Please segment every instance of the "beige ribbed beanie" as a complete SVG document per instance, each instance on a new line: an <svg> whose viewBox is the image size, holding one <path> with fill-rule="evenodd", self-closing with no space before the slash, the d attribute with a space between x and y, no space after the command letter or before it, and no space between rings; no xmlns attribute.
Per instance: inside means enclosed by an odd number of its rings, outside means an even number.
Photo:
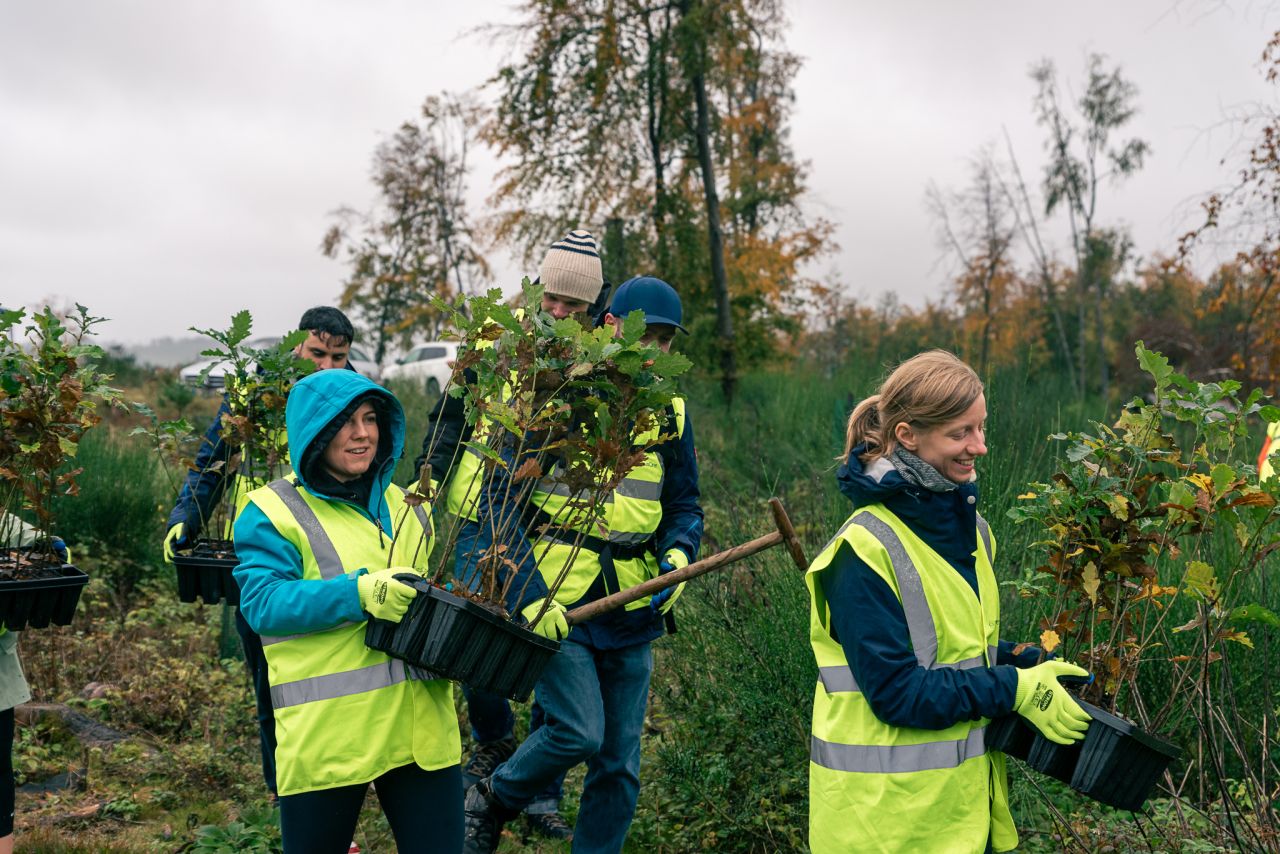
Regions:
<svg viewBox="0 0 1280 854"><path fill-rule="evenodd" d="M602 267L594 237L587 230L575 229L553 244L542 261L539 274L540 281L546 293L590 303L596 300L603 285Z"/></svg>

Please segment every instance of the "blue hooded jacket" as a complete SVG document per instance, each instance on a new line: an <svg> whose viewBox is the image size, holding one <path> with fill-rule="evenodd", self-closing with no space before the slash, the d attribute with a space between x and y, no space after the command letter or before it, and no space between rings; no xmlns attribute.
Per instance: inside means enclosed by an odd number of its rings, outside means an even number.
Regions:
<svg viewBox="0 0 1280 854"><path fill-rule="evenodd" d="M221 531L204 532L204 523L213 517L234 472L229 465L238 448L223 440L223 419L230 416L229 400L225 392L218 410L199 447L166 523L166 529L178 524L184 524L183 538L177 544L179 548L191 547L203 532L211 538L221 538ZM344 370L355 372L355 367L348 362Z"/></svg>
<svg viewBox="0 0 1280 854"><path fill-rule="evenodd" d="M1040 654L1034 647L1015 657L1012 642L1000 641L995 667L964 670L943 669L929 670L920 666L910 645L908 628L902 605L890 586L843 542L820 579L831 610L833 630L844 651L859 686L878 719L893 726L940 730L961 721L1006 714L1013 708L1017 682L1015 667L1033 667ZM910 485L887 461L879 460L864 469L859 457L867 448L858 445L837 472L839 489L858 508L881 502L962 576L978 596L975 552L977 483L962 484L954 491L938 493Z"/></svg>
<svg viewBox="0 0 1280 854"><path fill-rule="evenodd" d="M378 536L384 548L389 548L393 520L383 497L403 449L406 425L402 407L392 393L353 371L329 370L315 373L298 382L290 392L286 408L286 428L297 485L321 499L351 504L370 520L369 536ZM359 600L356 578L368 568L347 567L347 575L328 580L302 580L302 559L296 548L283 538L260 508L251 501L235 520L234 537L239 564L233 573L241 589L241 613L258 634L281 635L318 631L347 621L358 622L366 619ZM309 481L309 460L326 445L341 424L333 424L340 417L344 423L355 401L370 395L379 399L379 444L372 464L368 496L364 505L322 493Z"/></svg>

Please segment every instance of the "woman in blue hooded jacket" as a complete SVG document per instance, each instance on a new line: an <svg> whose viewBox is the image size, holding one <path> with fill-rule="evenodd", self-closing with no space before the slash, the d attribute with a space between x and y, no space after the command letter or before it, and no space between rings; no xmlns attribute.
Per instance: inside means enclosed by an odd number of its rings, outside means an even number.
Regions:
<svg viewBox="0 0 1280 854"><path fill-rule="evenodd" d="M843 851L977 852L1013 849L1018 841L1008 806L1004 756L984 748L986 720L1015 710L1052 740L1065 744L1081 738L1090 718L1057 684L1058 675L1086 675L1082 669L1057 660L1038 664L1039 649L1017 654L999 635L999 589L993 572L995 541L977 509L976 463L986 452L986 401L981 381L969 366L946 351L930 351L910 359L893 371L878 393L860 403L850 417L838 486L855 507L846 524L813 562L806 577L811 597L810 639L818 666L810 766L810 847L815 853Z"/></svg>
<svg viewBox="0 0 1280 854"><path fill-rule="evenodd" d="M462 839L460 737L450 684L364 645L365 623L370 616L399 622L417 591L394 578L399 572L425 572L432 542L429 508L406 501L404 490L390 482L403 446L406 418L394 395L351 371L320 371L297 383L289 394L285 419L294 474L252 492L234 527L242 611L249 625L262 636L276 720L276 766L285 852L346 852L368 786L372 781L401 852L458 850Z"/></svg>

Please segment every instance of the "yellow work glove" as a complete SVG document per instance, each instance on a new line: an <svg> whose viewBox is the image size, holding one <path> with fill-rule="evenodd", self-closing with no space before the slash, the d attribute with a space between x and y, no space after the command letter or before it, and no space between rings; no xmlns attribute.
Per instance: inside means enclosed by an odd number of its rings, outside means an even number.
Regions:
<svg viewBox="0 0 1280 854"><path fill-rule="evenodd" d="M1057 679L1062 676L1088 677L1088 670L1064 661L1051 660L1030 668L1016 670L1018 681L1016 690L1014 711L1025 718L1046 738L1058 744L1070 744L1084 737L1091 718L1070 695Z"/></svg>
<svg viewBox="0 0 1280 854"><path fill-rule="evenodd" d="M667 614L672 608L685 587L685 581L660 591L650 599L650 608L661 614ZM659 576L675 570L683 568L688 565L689 559L682 549L672 548L665 553L659 565Z"/></svg>
<svg viewBox="0 0 1280 854"><path fill-rule="evenodd" d="M166 563L172 564L174 560L174 552L179 542L185 541L185 524L180 522L172 526L167 533L163 542L163 556Z"/></svg>
<svg viewBox="0 0 1280 854"><path fill-rule="evenodd" d="M566 610L562 604L552 600L536 624L529 626L534 633L551 640L562 640L569 632L569 626L565 616ZM547 600L543 598L522 609L521 614L527 622L532 623Z"/></svg>
<svg viewBox="0 0 1280 854"><path fill-rule="evenodd" d="M399 623L404 616L411 602L418 594L417 589L395 579L396 574L407 571L403 568L391 568L358 576L357 583L360 605L372 618Z"/></svg>

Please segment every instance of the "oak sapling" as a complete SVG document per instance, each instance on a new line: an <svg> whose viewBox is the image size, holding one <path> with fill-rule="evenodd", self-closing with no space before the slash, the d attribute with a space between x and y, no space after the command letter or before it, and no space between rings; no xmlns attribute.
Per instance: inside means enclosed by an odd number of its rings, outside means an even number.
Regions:
<svg viewBox="0 0 1280 854"><path fill-rule="evenodd" d="M11 577L57 574L63 563L54 546L58 528L55 497L77 495L82 467L73 467L78 447L85 432L101 422L99 405L118 405L120 393L109 385L112 376L98 369L105 351L86 340L104 319L92 315L79 303L64 318L47 306L24 322L26 310L0 312L0 550L0 576ZM28 527L20 517L23 513L32 522Z"/></svg>

